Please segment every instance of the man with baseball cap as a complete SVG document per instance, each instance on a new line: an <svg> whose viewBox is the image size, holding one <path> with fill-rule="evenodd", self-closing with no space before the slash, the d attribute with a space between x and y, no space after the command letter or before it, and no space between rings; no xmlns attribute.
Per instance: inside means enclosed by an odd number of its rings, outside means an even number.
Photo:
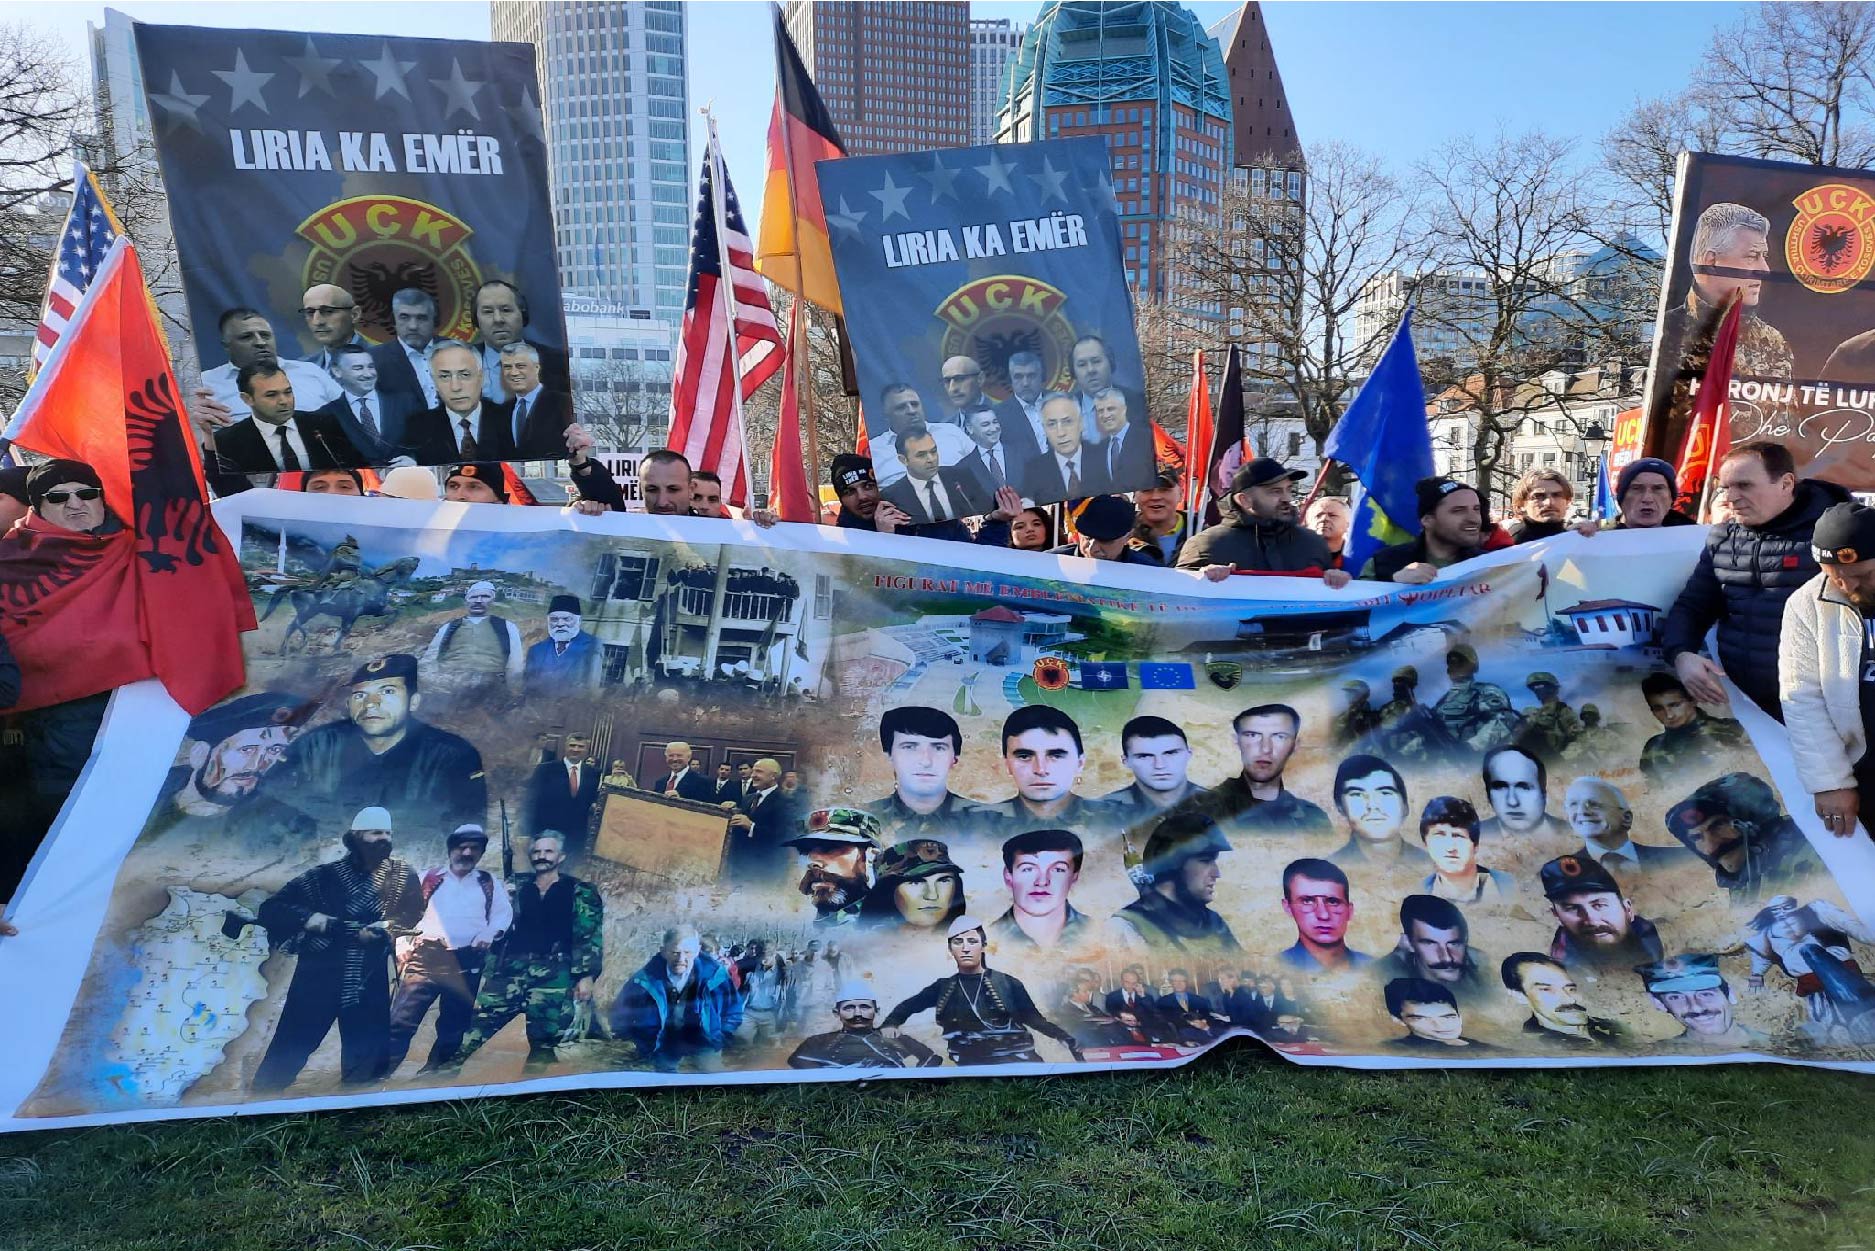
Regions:
<svg viewBox="0 0 1875 1251"><path fill-rule="evenodd" d="M1135 506L1122 495L1102 495L1088 499L1073 522L1078 537L1077 541L1051 549L1051 554L1081 556L1087 558L1159 568L1162 564L1157 547L1137 542L1133 536L1137 517Z"/></svg>
<svg viewBox="0 0 1875 1251"><path fill-rule="evenodd" d="M272 947L298 957L270 1043L251 1081L256 1092L282 1092L291 1085L336 1022L340 1035L340 1078L347 1083L374 1082L387 1073L391 1001L389 964L393 939L413 932L426 907L416 874L408 864L392 855L392 816L383 806L359 808L342 838L346 854L338 860L319 864L294 878L260 905L256 913Z"/></svg>
<svg viewBox="0 0 1875 1251"><path fill-rule="evenodd" d="M1187 536L1185 511L1182 505L1182 474L1178 468L1167 464L1158 464L1152 484L1135 490L1132 495L1137 517L1134 539L1155 549L1166 567L1174 566Z"/></svg>
<svg viewBox="0 0 1875 1251"><path fill-rule="evenodd" d="M1033 1033L1040 1033L1063 1044L1075 1060L1082 1059L1080 1045L1071 1033L1044 1017L1020 980L987 966L987 934L984 924L971 916L957 917L948 928L946 943L957 973L935 980L919 992L899 1003L880 1024L887 1038L899 1040L899 1029L911 1016L933 1010L952 1063L959 1066L1006 1063L1040 1063L1044 1058L1036 1051Z"/></svg>
<svg viewBox="0 0 1875 1251"><path fill-rule="evenodd" d="M1486 530L1482 498L1475 487L1448 477L1433 477L1419 480L1415 485L1416 507L1422 532L1411 541L1382 549L1371 556L1359 575L1364 579L1420 584L1431 582L1440 570L1480 554Z"/></svg>
<svg viewBox="0 0 1875 1251"><path fill-rule="evenodd" d="M1821 570L1785 601L1778 647L1779 690L1786 711L1785 722L1799 779L1810 794L1826 830L1839 837L1849 836L1860 821L1867 826L1875 809L1875 756L1868 750L1875 728L1875 510L1857 503L1839 503L1821 513L1812 536L1812 555Z"/></svg>
<svg viewBox="0 0 1875 1251"><path fill-rule="evenodd" d="M1227 519L1190 537L1179 555L1177 568L1200 572L1214 581L1236 572L1318 574L1329 587L1343 587L1350 579L1346 572L1333 568L1327 542L1299 524L1295 495L1296 484L1308 476L1304 470L1291 470L1272 457L1257 457L1238 469L1232 480Z"/></svg>
<svg viewBox="0 0 1875 1251"><path fill-rule="evenodd" d="M915 1039L896 1033L890 1037L875 1024L878 1006L876 995L869 985L857 979L849 979L836 990L833 1009L841 1028L806 1038L788 1057L789 1067L800 1069L851 1068L914 1068L942 1066L942 1058Z"/></svg>
<svg viewBox="0 0 1875 1251"><path fill-rule="evenodd" d="M801 831L780 845L797 849L806 863L797 889L814 903L816 926L835 926L855 923L872 882L872 860L881 849L881 826L878 817L855 807L838 806L811 811L802 823Z"/></svg>

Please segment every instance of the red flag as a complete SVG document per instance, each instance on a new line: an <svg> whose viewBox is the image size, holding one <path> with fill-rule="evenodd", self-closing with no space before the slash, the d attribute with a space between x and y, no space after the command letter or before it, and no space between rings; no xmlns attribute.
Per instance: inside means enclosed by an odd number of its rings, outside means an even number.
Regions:
<svg viewBox="0 0 1875 1251"><path fill-rule="evenodd" d="M1194 373L1188 402L1186 447L1189 453L1188 464L1197 468L1211 464L1211 452L1214 435L1214 424L1206 365L1203 349L1194 350ZM1188 527L1195 529L1205 503L1205 474L1188 472L1185 482L1185 509Z"/></svg>
<svg viewBox="0 0 1875 1251"><path fill-rule="evenodd" d="M1678 505L1684 513L1704 521L1719 460L1730 446L1729 395L1744 301L1734 294L1715 334L1706 369L1693 403L1691 419L1677 469L1677 478L1680 495Z"/></svg>
<svg viewBox="0 0 1875 1251"><path fill-rule="evenodd" d="M1183 469L1186 462L1184 449L1176 439L1154 419L1151 423L1153 435L1155 464L1162 468Z"/></svg>
<svg viewBox="0 0 1875 1251"><path fill-rule="evenodd" d="M135 250L120 236L15 416L8 435L20 446L48 456L77 459L94 467L103 483L106 503L128 526L129 544L101 544L92 564L75 563L96 596L114 584L134 611L86 612L99 652L67 640L66 669L80 656L85 691L62 690L57 699L95 693L153 674L188 713L199 713L242 685L245 679L240 632L256 628L252 605L239 565L208 509L203 474ZM65 611L42 584L4 588L8 612L7 639L17 649L58 606L59 631L65 631ZM37 537L43 557L63 548L75 559L83 545ZM126 633L134 624L138 645L132 649Z"/></svg>
<svg viewBox="0 0 1875 1251"><path fill-rule="evenodd" d="M795 299L791 314L788 356L784 368L778 428L772 451L770 473L770 508L784 521L812 523L817 520L817 504L807 479L799 400L799 363L806 350L801 299Z"/></svg>
<svg viewBox="0 0 1875 1251"><path fill-rule="evenodd" d="M858 455L870 458L870 448L869 435L863 412L862 406L858 422L857 436L854 451Z"/></svg>

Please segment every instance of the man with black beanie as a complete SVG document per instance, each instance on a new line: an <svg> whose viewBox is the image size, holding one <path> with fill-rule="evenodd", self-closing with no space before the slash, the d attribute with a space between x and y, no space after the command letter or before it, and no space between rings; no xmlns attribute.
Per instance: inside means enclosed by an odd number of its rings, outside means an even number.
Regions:
<svg viewBox="0 0 1875 1251"><path fill-rule="evenodd" d="M1421 479L1415 487L1417 509L1422 533L1409 542L1381 549L1370 557L1360 575L1363 579L1422 584L1432 581L1441 569L1479 555L1484 536L1484 516L1481 496L1474 487L1446 476Z"/></svg>

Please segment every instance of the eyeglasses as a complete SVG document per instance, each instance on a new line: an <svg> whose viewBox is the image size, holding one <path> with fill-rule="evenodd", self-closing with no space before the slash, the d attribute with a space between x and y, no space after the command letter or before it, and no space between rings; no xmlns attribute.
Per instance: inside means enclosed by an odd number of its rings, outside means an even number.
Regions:
<svg viewBox="0 0 1875 1251"><path fill-rule="evenodd" d="M310 320L316 316L328 316L341 312L354 312L354 306L339 307L329 306L320 306L318 307L305 307L300 310L303 316Z"/></svg>
<svg viewBox="0 0 1875 1251"><path fill-rule="evenodd" d="M48 492L42 497L46 503L56 506L64 505L74 497L82 501L95 501L101 497L102 489L95 487L83 487L67 491L57 490Z"/></svg>

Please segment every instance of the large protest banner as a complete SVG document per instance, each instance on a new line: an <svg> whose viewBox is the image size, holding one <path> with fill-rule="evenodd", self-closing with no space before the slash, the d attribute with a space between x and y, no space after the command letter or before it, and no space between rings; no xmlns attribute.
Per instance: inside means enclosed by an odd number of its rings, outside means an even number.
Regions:
<svg viewBox="0 0 1875 1251"><path fill-rule="evenodd" d="M1151 486L1154 475L1154 446L1105 144L1091 138L822 161L816 165L847 324L852 337L870 448L883 494L918 522L930 520L933 506L953 517L988 513L997 487L1008 485L1039 503ZM912 454L912 483L898 445L901 431L922 421L934 442ZM1052 426L1042 410L1052 393L1064 395Z"/></svg>
<svg viewBox="0 0 1875 1251"><path fill-rule="evenodd" d="M1777 726L1736 698L1740 722L1694 707L1660 667L1651 639L1700 543L1697 531L1613 532L1490 553L1424 587L1243 578L1219 587L1173 573L817 528L658 519L252 491L218 504L262 605L244 692L191 721L143 687L120 693L90 772L22 892L0 970L15 1022L0 1038L0 1129L614 1085L767 1081L899 1073L1029 1074L1184 1061L1224 1035L1247 1030L1295 1061L1359 1066L1696 1062L1725 1058L1868 1066L1875 997L1867 976L1875 845L1820 834Z"/></svg>
<svg viewBox="0 0 1875 1251"><path fill-rule="evenodd" d="M212 470L247 473L384 464L403 456L428 465L471 459L555 459L565 456L564 430L571 416L570 385L534 50L521 44L136 24L136 40L203 382L241 420L214 435ZM259 391L243 393L241 369L277 362L285 373L264 375ZM471 350L437 355L438 348L459 343Z"/></svg>
<svg viewBox="0 0 1875 1251"><path fill-rule="evenodd" d="M1645 454L1677 459L1685 442L1693 395L1703 375L1726 300L1734 292L1742 292L1743 308L1731 394L1731 432L1734 443L1768 437L1791 447L1804 474L1823 477L1856 490L1875 490L1875 286L1866 281L1875 263L1875 172L1684 152L1679 161L1673 226L1650 375Z"/></svg>

